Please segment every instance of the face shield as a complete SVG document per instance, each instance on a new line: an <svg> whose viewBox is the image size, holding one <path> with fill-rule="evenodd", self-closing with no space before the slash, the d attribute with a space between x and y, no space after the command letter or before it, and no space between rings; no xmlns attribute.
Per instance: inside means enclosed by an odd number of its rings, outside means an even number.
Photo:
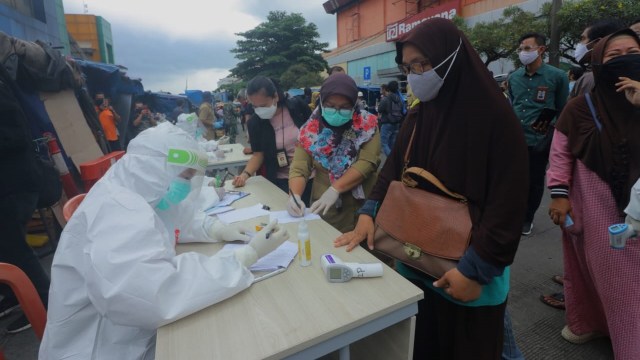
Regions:
<svg viewBox="0 0 640 360"><path fill-rule="evenodd" d="M204 174L207 164L207 154L198 150L170 148L166 159L166 169L169 174L176 174L170 181L168 186L163 196L153 205L156 212L163 221L168 230L173 234L185 226L189 223L198 207L196 203L203 185Z"/></svg>

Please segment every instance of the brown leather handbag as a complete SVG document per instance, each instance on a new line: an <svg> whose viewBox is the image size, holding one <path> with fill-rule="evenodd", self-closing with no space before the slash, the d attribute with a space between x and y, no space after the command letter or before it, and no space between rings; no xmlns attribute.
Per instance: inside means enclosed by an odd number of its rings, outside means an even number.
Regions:
<svg viewBox="0 0 640 360"><path fill-rule="evenodd" d="M458 261L464 254L469 245L472 225L467 200L464 196L450 191L433 175L424 169L417 167L406 168L414 135L412 134L405 156L405 169L402 176L402 181L392 181L382 204L375 219L376 227L374 238L374 249L435 278L439 278L447 271L455 267ZM418 182L415 178L422 179L431 183L446 195L440 195L417 188Z"/></svg>

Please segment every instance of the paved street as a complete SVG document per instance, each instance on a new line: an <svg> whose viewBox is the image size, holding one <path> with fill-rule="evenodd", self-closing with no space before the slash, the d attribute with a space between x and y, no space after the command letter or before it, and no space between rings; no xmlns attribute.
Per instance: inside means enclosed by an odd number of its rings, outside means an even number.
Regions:
<svg viewBox="0 0 640 360"><path fill-rule="evenodd" d="M614 359L608 339L599 339L583 345L573 345L563 340L559 333L564 325L564 312L542 304L538 298L540 294L560 291L560 286L551 281L553 274L562 274L562 258L559 229L545 216L549 198L546 195L536 217L532 236L522 238L516 259L512 267L511 292L509 300L509 309L511 313L517 342L527 359L543 360L550 359L587 360ZM37 359L38 342L32 330L13 335L9 335L0 330L0 345L4 350L8 360ZM4 327L18 315L14 314L5 319L0 320L0 329ZM44 265L49 269L52 256L48 256L42 259ZM238 140L246 145L246 138L240 134Z"/></svg>

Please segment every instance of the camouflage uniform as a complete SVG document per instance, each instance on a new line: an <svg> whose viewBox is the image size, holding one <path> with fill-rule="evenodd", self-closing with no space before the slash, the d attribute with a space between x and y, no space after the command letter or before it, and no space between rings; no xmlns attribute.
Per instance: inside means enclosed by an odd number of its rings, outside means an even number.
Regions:
<svg viewBox="0 0 640 360"><path fill-rule="evenodd" d="M228 135L230 139L230 143L232 144L236 142L237 131L237 127L238 121L236 111L234 105L231 103L225 103L223 107L223 112L224 124L226 135Z"/></svg>

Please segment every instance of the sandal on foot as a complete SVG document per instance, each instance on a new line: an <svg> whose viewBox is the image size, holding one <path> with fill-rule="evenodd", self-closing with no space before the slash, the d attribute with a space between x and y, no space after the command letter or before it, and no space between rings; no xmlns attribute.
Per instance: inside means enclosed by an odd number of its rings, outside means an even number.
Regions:
<svg viewBox="0 0 640 360"><path fill-rule="evenodd" d="M565 310L564 294L560 292L561 293L556 293L549 295L542 295L541 294L540 299L543 303L547 305L555 308Z"/></svg>
<svg viewBox="0 0 640 360"><path fill-rule="evenodd" d="M565 340L574 344L582 344L598 338L606 336L598 332L594 332L586 333L581 335L577 335L571 331L567 325L565 325L561 332L561 335Z"/></svg>
<svg viewBox="0 0 640 360"><path fill-rule="evenodd" d="M564 285L564 277L561 275L555 275L550 279L554 282L560 285Z"/></svg>

